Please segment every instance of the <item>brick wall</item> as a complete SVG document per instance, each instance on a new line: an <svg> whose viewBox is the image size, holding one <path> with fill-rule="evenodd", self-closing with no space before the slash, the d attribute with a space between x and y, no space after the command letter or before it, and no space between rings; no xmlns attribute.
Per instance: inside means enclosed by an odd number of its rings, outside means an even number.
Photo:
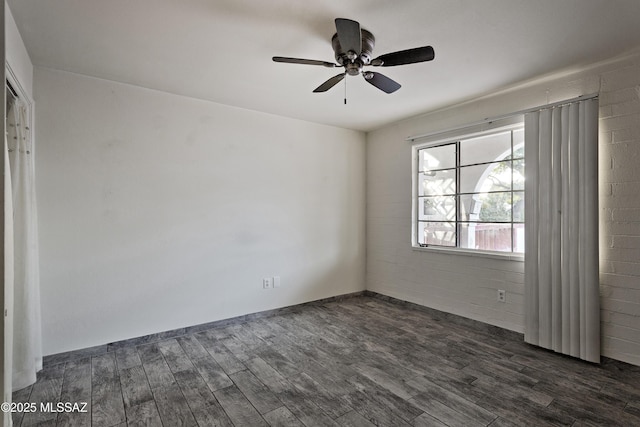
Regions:
<svg viewBox="0 0 640 427"><path fill-rule="evenodd" d="M601 269L602 353L608 357L640 365L640 51L603 62L539 77L471 101L385 126L367 135L367 289L394 297L520 332L524 330L524 264L516 261L417 251L411 248L411 145L405 139L410 136L459 127L484 119L589 94L599 93L601 110L599 151L600 161ZM497 303L497 289L507 290L507 303Z"/></svg>
<svg viewBox="0 0 640 427"><path fill-rule="evenodd" d="M600 269L603 352L607 356L640 365L640 64L630 64L601 74L600 109L600 183L601 227Z"/></svg>

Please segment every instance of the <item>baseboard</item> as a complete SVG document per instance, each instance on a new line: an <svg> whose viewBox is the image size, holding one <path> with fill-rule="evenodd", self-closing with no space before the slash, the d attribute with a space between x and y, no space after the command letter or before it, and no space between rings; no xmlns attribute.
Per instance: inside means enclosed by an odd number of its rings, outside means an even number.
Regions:
<svg viewBox="0 0 640 427"><path fill-rule="evenodd" d="M517 332L454 314L442 311L418 304L399 299L372 291L366 290L363 295L409 308L427 313L436 321L440 321L444 320L459 325L478 331L488 333L502 337L522 341L525 336L521 333Z"/></svg>
<svg viewBox="0 0 640 427"><path fill-rule="evenodd" d="M360 297L368 297L427 313L435 321L447 321L477 331L502 337L509 340L524 342L524 334L457 315L399 299L372 291L366 290L326 298L289 306L206 323L198 325L161 332L82 349L45 356L43 362L45 368L49 366L116 351L120 348L133 345L139 345L156 342L202 331L212 328L225 326L278 315L297 312L310 305L319 305ZM640 367L621 361L601 356L601 366L605 369L613 371L640 371ZM532 346L541 351L547 351L562 357L571 357L538 347Z"/></svg>
<svg viewBox="0 0 640 427"><path fill-rule="evenodd" d="M118 341L82 349L65 352L44 356L43 361L44 367L50 366L116 351L117 349L128 346L152 343L202 331L216 327L228 326L233 324L242 323L252 320L290 313L296 312L310 305L318 305L358 297L365 295L365 291L360 291L307 302L285 307L253 313L211 322L147 335Z"/></svg>
<svg viewBox="0 0 640 427"><path fill-rule="evenodd" d="M436 321L444 320L482 332L488 333L512 340L524 342L524 334L506 329L454 314L445 312L418 304L406 301L372 291L365 290L363 295L427 313ZM640 367L626 362L610 358L605 356L601 356L600 366L609 371L627 371L640 372ZM539 350L552 353L560 357L564 357L577 360L582 360L561 353L528 344L526 344ZM586 363L591 362L582 361Z"/></svg>

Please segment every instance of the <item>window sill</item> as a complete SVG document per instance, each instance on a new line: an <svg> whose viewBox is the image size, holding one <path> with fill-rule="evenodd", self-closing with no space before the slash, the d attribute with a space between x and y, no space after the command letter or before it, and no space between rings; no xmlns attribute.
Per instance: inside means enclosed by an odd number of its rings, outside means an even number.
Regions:
<svg viewBox="0 0 640 427"><path fill-rule="evenodd" d="M486 251L471 250L459 248L452 248L431 246L429 247L412 246L412 250L420 252L426 252L443 253L455 255L476 257L496 259L508 261L513 261L524 262L524 254L520 253L509 253Z"/></svg>

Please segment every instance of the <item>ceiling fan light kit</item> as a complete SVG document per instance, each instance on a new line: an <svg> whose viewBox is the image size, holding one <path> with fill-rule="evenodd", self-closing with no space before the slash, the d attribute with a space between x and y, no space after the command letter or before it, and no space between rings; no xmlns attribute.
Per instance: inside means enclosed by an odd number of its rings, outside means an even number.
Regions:
<svg viewBox="0 0 640 427"><path fill-rule="evenodd" d="M366 81L386 93L392 93L400 89L401 85L383 74L376 72L362 70L366 66L377 66L388 67L430 61L435 57L434 49L430 46L426 46L389 53L372 59L372 54L375 43L375 38L371 32L361 28L357 21L338 17L335 21L336 31L332 38L331 43L334 51L337 64L333 62L275 56L271 59L276 62L310 65L318 65L330 68L343 67L345 71L329 79L316 88L313 93L325 92L344 79L347 74L353 76L362 75Z"/></svg>

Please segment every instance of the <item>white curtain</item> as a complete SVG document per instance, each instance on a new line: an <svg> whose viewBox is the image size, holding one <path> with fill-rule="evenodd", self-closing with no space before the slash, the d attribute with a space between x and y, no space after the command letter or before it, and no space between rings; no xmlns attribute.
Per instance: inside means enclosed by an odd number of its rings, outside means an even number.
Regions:
<svg viewBox="0 0 640 427"><path fill-rule="evenodd" d="M4 392L9 393L12 389L13 325L13 313L10 307L13 307L14 278L13 263L14 265L13 214L13 210L11 184L7 138L5 132L4 147L5 151L4 158L5 173L4 178L4 225L5 229L4 238L4 260L5 266L4 282L5 286L4 295L5 308L8 308L8 313L5 317L4 340L5 345L4 358ZM4 424L9 425L6 420ZM3 395L7 398L7 394Z"/></svg>
<svg viewBox="0 0 640 427"><path fill-rule="evenodd" d="M525 244L525 341L532 344L593 362L600 362L599 262L598 253L598 189L597 166L598 134L598 103L597 98L529 113L525 117L525 159L526 163L525 206L526 227Z"/></svg>
<svg viewBox="0 0 640 427"><path fill-rule="evenodd" d="M28 122L27 108L21 101L14 101L9 110L7 121L7 140L9 155L12 190L14 237L13 348L13 390L24 388L36 381L36 372L42 369L41 324L37 219L33 151Z"/></svg>

